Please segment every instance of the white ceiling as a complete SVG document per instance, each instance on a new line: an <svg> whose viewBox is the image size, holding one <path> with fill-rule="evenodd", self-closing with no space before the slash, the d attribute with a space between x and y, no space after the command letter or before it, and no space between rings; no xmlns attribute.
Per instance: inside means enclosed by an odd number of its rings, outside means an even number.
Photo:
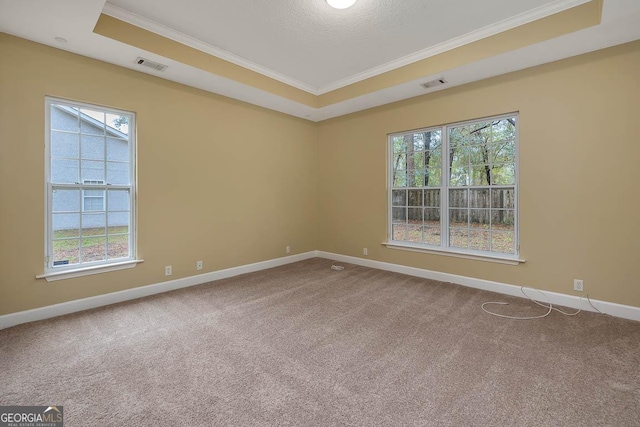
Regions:
<svg viewBox="0 0 640 427"><path fill-rule="evenodd" d="M151 0L112 0L119 5L136 11L137 15L101 0L0 0L0 31L72 52L310 120L318 121L427 93L420 83L443 75L450 83L430 90L444 90L451 87L634 40L640 39L640 0L604 0L602 21L600 25L460 67L321 108L314 108L93 33L93 28L103 10L109 14L313 93L319 94L410 63L582 3L587 0L482 0L430 0L430 9L425 12L426 0L359 0L354 8L341 11L329 9L323 0L233 1L208 0L188 1L206 10L186 8L187 1ZM162 73L137 66L134 62L139 55L170 66ZM430 21L431 12L437 9L455 11ZM64 37L69 43L60 44L54 37ZM342 43L337 34L351 35ZM428 28L437 30L420 30L423 20ZM176 18L165 24L155 21Z"/></svg>

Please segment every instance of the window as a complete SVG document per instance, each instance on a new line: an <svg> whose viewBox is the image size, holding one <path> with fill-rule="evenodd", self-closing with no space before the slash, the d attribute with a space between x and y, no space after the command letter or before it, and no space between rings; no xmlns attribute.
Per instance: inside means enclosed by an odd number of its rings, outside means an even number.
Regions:
<svg viewBox="0 0 640 427"><path fill-rule="evenodd" d="M517 208L517 114L508 115L389 135L390 209L389 234L390 244L500 258L516 258L518 254Z"/></svg>
<svg viewBox="0 0 640 427"><path fill-rule="evenodd" d="M110 265L133 259L135 254L134 213L135 117L133 113L57 99L46 98L46 153L47 157L46 180L47 197L46 222L46 274L79 268Z"/></svg>

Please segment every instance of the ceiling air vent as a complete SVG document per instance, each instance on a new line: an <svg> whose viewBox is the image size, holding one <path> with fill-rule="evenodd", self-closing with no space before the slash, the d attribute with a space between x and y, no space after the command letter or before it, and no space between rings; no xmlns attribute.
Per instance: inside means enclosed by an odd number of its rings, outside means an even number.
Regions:
<svg viewBox="0 0 640 427"><path fill-rule="evenodd" d="M420 85L426 89L428 89L437 86L447 83L447 81L443 78L437 78L439 79L432 80L425 83L423 83Z"/></svg>
<svg viewBox="0 0 640 427"><path fill-rule="evenodd" d="M151 68L161 72L165 70L168 66L163 64L157 63L147 59L140 57L138 57L135 62L139 65Z"/></svg>

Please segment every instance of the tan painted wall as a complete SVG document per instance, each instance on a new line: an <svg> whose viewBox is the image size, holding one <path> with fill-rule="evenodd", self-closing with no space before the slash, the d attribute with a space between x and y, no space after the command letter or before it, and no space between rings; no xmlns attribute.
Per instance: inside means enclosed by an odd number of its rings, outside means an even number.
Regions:
<svg viewBox="0 0 640 427"><path fill-rule="evenodd" d="M320 250L361 257L363 247L368 247L370 259L571 294L574 277L584 279L586 292L593 298L640 307L640 237L638 173L640 154L640 41L610 49L538 67L324 122L319 125L319 166L318 233ZM513 111L520 111L520 229L521 255L528 262L514 266L388 249L380 245L387 233L386 138L388 133L488 116Z"/></svg>
<svg viewBox="0 0 640 427"><path fill-rule="evenodd" d="M195 275L195 260L204 259L205 272L284 256L284 246L291 245L294 253L317 249L356 256L367 246L372 259L571 294L572 278L584 278L586 291L594 298L640 307L640 285L635 269L640 265L637 176L640 142L637 122L640 102L640 41L630 44L413 99L317 124L310 123L257 107L5 35L0 35L0 236L0 315L76 299L164 281L163 266L173 264L173 279ZM509 112L520 111L520 190L521 254L528 261L518 267L387 249L379 244L386 239L386 133ZM134 269L54 282L33 279L43 271L44 221L44 95L50 95L136 111L138 120L139 256L146 261Z"/></svg>
<svg viewBox="0 0 640 427"><path fill-rule="evenodd" d="M317 124L312 123L111 65L1 34L0 39L0 212L0 314L4 314L164 281L164 265L173 265L173 279L197 274L195 262L203 259L206 272L284 256L286 245L292 245L292 254L316 249ZM44 95L60 97L136 111L138 124L138 256L146 261L133 269L48 283L33 277L43 272L44 220Z"/></svg>

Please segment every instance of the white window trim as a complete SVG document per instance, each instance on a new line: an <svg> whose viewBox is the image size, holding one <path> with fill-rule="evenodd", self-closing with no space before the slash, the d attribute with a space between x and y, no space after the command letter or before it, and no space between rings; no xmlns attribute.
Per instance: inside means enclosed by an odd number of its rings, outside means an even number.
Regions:
<svg viewBox="0 0 640 427"><path fill-rule="evenodd" d="M49 281L64 279L130 268L134 267L143 260L137 259L136 234L137 217L136 212L136 193L137 189L136 174L136 117L134 112L115 109L107 107L46 96L45 101L45 231L44 254L44 274L37 275L36 279L45 279ZM79 109L92 109L102 111L106 114L125 115L131 118L129 125L129 142L130 185L122 186L105 184L101 185L96 185L97 189L127 189L131 192L130 207L129 238L130 257L77 264L54 266L50 254L53 253L52 201L53 187L81 188L84 184L54 184L50 182L51 172L51 104L60 104L75 107ZM84 193L82 190L81 199L81 215L84 210ZM106 192L104 204L106 205Z"/></svg>
<svg viewBox="0 0 640 427"><path fill-rule="evenodd" d="M499 115L429 127L388 134L387 143L387 206L388 210L387 233L387 241L381 244L388 248L475 260L493 262L512 265L517 265L527 260L520 258L519 223L519 112L512 112ZM515 254L506 254L448 247L448 232L447 228L449 215L448 208L448 190L450 190L450 177L447 172L449 160L445 148L449 147L450 142L448 133L450 128L486 121L491 121L509 118L516 118L515 141L515 174L514 197L514 236ZM393 183L393 138L413 133L427 132L436 130L442 130L441 157L442 178L441 187L431 187L435 189L440 189L441 229L442 242L440 246L393 240L393 206L392 197L394 188ZM470 186L456 188L464 189ZM446 206L446 211L441 210Z"/></svg>

